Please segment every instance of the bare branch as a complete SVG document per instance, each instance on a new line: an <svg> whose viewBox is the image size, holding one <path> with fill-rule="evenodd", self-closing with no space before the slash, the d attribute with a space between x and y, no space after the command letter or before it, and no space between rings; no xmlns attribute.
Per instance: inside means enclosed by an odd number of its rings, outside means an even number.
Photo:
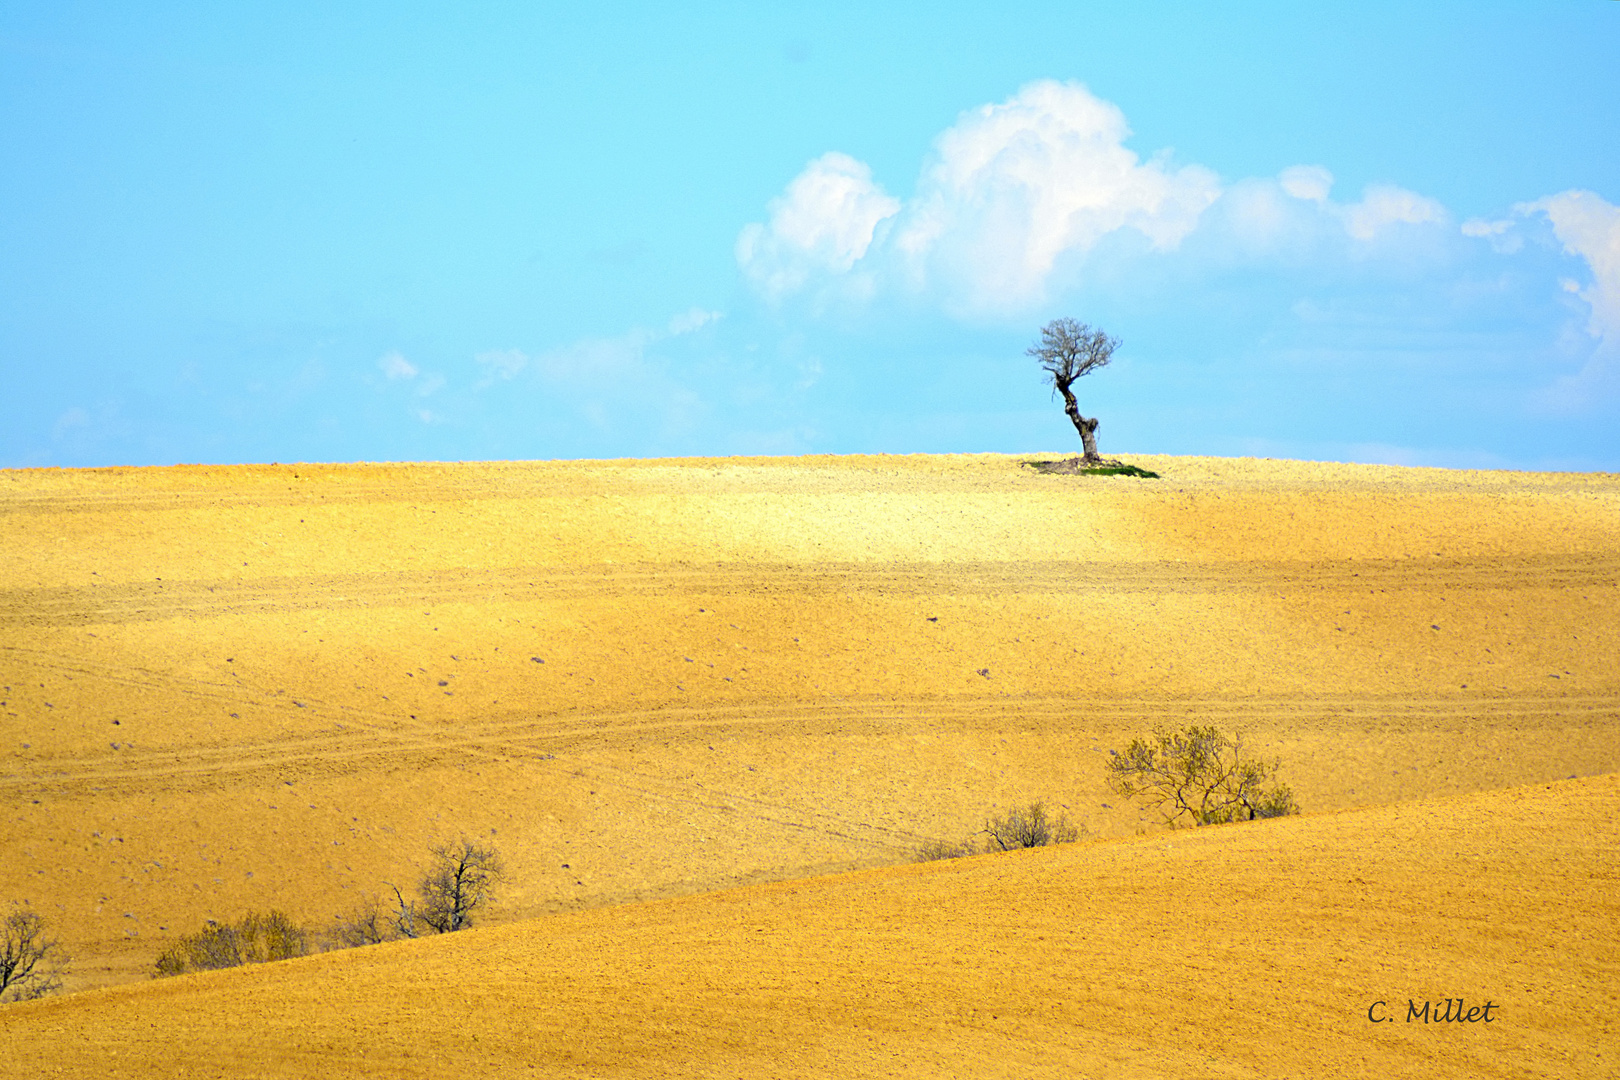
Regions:
<svg viewBox="0 0 1620 1080"><path fill-rule="evenodd" d="M1042 341L1026 350L1026 354L1036 358L1051 378L1055 391L1066 392L1075 380L1108 364L1121 341L1072 318L1060 318L1049 323L1040 330Z"/></svg>
<svg viewBox="0 0 1620 1080"><path fill-rule="evenodd" d="M494 883L503 873L503 866L497 850L463 839L457 843L438 846L432 849L433 865L419 886L423 908L417 914L423 922L439 933L455 932L471 926L473 911L493 899L492 891Z"/></svg>
<svg viewBox="0 0 1620 1080"><path fill-rule="evenodd" d="M62 953L58 942L45 936L45 921L35 913L15 905L0 929L0 1001L31 1000L60 989L67 959Z"/></svg>
<svg viewBox="0 0 1620 1080"><path fill-rule="evenodd" d="M398 930L393 924L392 918L384 915L377 896L366 894L352 912L335 920L327 942L322 948L350 948L380 943L398 936Z"/></svg>
<svg viewBox="0 0 1620 1080"><path fill-rule="evenodd" d="M1043 803L1038 801L1025 808L1015 807L1005 815L994 816L988 819L984 831L996 848L1003 851L1073 842L1079 838L1079 830L1069 823L1066 816L1060 814L1055 821L1049 820Z"/></svg>
<svg viewBox="0 0 1620 1080"><path fill-rule="evenodd" d="M1067 414L1082 439L1085 464L1095 465L1101 462L1094 434L1101 421L1096 418L1085 418L1080 413L1071 386L1079 378L1108 364L1121 341L1070 318L1060 318L1049 323L1041 329L1041 341L1027 350L1026 354L1036 358L1047 373L1055 392L1063 397Z"/></svg>
<svg viewBox="0 0 1620 1080"><path fill-rule="evenodd" d="M390 882L385 882L392 890L396 898L396 908L392 918L393 927L399 936L406 938L414 938L419 936L416 923L417 915L414 901L406 901L399 887Z"/></svg>

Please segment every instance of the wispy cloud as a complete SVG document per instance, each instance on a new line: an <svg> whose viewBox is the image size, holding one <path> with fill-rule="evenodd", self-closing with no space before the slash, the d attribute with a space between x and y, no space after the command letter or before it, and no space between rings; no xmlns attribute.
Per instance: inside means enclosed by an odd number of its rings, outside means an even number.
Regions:
<svg viewBox="0 0 1620 1080"><path fill-rule="evenodd" d="M72 407L60 414L53 426L52 433L54 439L59 440L75 436L89 429L91 421L88 411L80 407Z"/></svg>
<svg viewBox="0 0 1620 1080"><path fill-rule="evenodd" d="M662 439L678 439L694 430L709 410L701 396L687 385L658 357L649 353L649 347L667 335L638 328L617 337L586 339L536 355L530 366L548 393L600 433L635 431Z"/></svg>
<svg viewBox="0 0 1620 1080"><path fill-rule="evenodd" d="M402 354L396 351L392 351L381 357L378 362L378 367L386 376L390 380L413 380L419 372L417 368L406 360Z"/></svg>
<svg viewBox="0 0 1620 1080"><path fill-rule="evenodd" d="M475 363L484 374L475 384L475 389L484 389L499 382L509 382L517 377L528 367L529 359L522 351L514 348L510 349L486 351L475 355Z"/></svg>
<svg viewBox="0 0 1620 1080"><path fill-rule="evenodd" d="M444 375L433 373L424 374L421 369L407 360L398 350L385 353L376 364L390 383L400 383L406 386L411 397L420 400L435 396L449 384ZM407 411L423 424L436 425L444 422L444 416L412 404Z"/></svg>
<svg viewBox="0 0 1620 1080"><path fill-rule="evenodd" d="M673 317L668 323L667 332L672 336L679 336L695 332L720 320L723 316L722 312L706 310L698 307L694 307Z"/></svg>

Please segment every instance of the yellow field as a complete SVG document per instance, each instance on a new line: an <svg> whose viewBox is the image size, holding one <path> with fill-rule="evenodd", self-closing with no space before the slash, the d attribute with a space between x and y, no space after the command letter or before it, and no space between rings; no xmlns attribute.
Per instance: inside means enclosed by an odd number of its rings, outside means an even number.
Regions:
<svg viewBox="0 0 1620 1080"><path fill-rule="evenodd" d="M309 1075L335 1075L1620 1076L1620 826L1620 478L1141 456L1163 479L1038 476L1008 456L981 456L201 468L0 472L0 896L42 913L76 958L67 997L0 1008L0 1075ZM484 930L153 983L151 961L176 935L273 906L320 930L366 895L413 882L431 843L464 835L493 840L510 869ZM1171 834L1106 787L1106 754L1161 723L1217 723L1283 764L1304 816ZM962 839L992 810L1040 798L1089 830L1075 846L912 866L921 843ZM1489 1025L1404 1023L1408 999L1499 1004ZM1387 1000L1396 1023L1368 1023L1375 1000Z"/></svg>

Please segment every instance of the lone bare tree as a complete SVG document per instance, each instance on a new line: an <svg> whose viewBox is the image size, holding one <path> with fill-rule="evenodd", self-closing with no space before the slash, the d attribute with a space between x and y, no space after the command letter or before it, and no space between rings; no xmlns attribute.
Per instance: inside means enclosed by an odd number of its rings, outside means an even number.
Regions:
<svg viewBox="0 0 1620 1080"><path fill-rule="evenodd" d="M1081 438L1084 450L1083 463L1090 466L1103 465L1095 440L1095 432L1100 422L1097 418L1085 418L1080 413L1070 386L1079 378L1108 364L1121 341L1072 318L1060 318L1050 322L1040 330L1041 340L1026 351L1027 355L1035 357L1048 374L1055 391L1064 398L1066 412Z"/></svg>
<svg viewBox="0 0 1620 1080"><path fill-rule="evenodd" d="M57 942L46 937L43 918L17 905L0 926L0 1001L31 1000L60 989L62 983L61 976L66 961Z"/></svg>
<svg viewBox="0 0 1620 1080"><path fill-rule="evenodd" d="M496 849L464 839L456 843L440 845L431 849L432 863L418 886L419 901L407 901L397 886L392 886L398 907L393 917L394 930L402 937L415 938L427 929L438 934L458 931L471 926L473 911L492 899L493 884L503 874L503 864Z"/></svg>

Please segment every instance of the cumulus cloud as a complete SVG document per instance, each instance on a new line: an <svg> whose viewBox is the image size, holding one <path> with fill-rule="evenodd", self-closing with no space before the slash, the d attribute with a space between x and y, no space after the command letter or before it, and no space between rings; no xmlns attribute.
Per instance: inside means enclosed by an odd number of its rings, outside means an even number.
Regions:
<svg viewBox="0 0 1620 1080"><path fill-rule="evenodd" d="M768 224L752 223L743 229L736 243L736 258L753 285L766 296L774 299L802 288L815 273L847 273L868 251L879 223L899 211L901 204L873 182L869 166L847 155L831 151L812 161L788 186L784 194L771 202Z"/></svg>
<svg viewBox="0 0 1620 1080"><path fill-rule="evenodd" d="M1131 132L1122 111L1077 83L1046 80L1029 84L1008 100L968 111L936 138L910 198L902 202L885 193L866 165L841 153L816 158L770 205L770 220L745 227L736 244L738 263L755 290L773 302L795 293L863 300L883 290L923 297L958 315L1021 315L1049 300L1051 293L1085 276L1087 256L1107 240L1111 258L1187 253L1184 241L1202 229L1213 233L1197 257L1220 263L1243 257L1320 249L1324 244L1366 252L1388 248L1381 241L1415 227L1445 227L1449 215L1438 201L1390 184L1371 185L1353 204L1332 201L1333 174L1321 165L1292 165L1273 179L1252 179L1225 186L1213 171L1198 164L1174 165L1167 151L1144 160L1124 144Z"/></svg>
<svg viewBox="0 0 1620 1080"><path fill-rule="evenodd" d="M1588 266L1592 280L1584 287L1573 281L1560 282L1563 288L1581 298L1590 308L1586 331L1598 342L1579 372L1559 379L1544 397L1544 404L1558 411L1573 412L1584 410L1595 402L1620 397L1620 209L1591 191L1571 190L1514 208L1520 215L1545 215L1566 254L1580 257Z"/></svg>
<svg viewBox="0 0 1620 1080"><path fill-rule="evenodd" d="M1030 84L1008 101L971 110L937 138L912 198L903 204L883 191L865 164L842 154L828 154L811 163L771 205L770 222L746 226L737 243L738 264L758 291L773 300L805 288L815 279L840 280L852 294L869 293L880 275L919 291L937 291L958 308L995 311L1024 309L1043 300L1047 282L1061 256L1088 253L1102 237L1126 228L1137 231L1155 251L1175 248L1221 191L1216 174L1200 166L1172 167L1164 156L1144 162L1122 144L1130 131L1120 110L1079 85L1048 80Z"/></svg>
<svg viewBox="0 0 1620 1080"><path fill-rule="evenodd" d="M1375 184L1366 189L1362 200L1343 209L1346 232L1357 241L1374 241L1391 226L1402 225L1443 224L1447 219L1445 208L1437 201L1393 185Z"/></svg>
<svg viewBox="0 0 1620 1080"><path fill-rule="evenodd" d="M1569 191L1525 205L1524 211L1545 213L1566 253L1579 256L1587 263L1593 278L1592 283L1577 294L1591 306L1590 334L1620 346L1620 209L1591 191Z"/></svg>
<svg viewBox="0 0 1620 1080"><path fill-rule="evenodd" d="M1017 308L1043 300L1046 281L1061 255L1087 253L1107 234L1130 228L1143 235L1153 249L1172 250L1196 225L1199 218L1221 189L1216 174L1196 164L1173 169L1164 157L1144 163L1122 144L1130 132L1122 111L1076 84L1042 81L1028 85L1009 101L972 110L940 136L893 242L914 277L953 280L959 295L970 295L991 308Z"/></svg>
<svg viewBox="0 0 1620 1080"><path fill-rule="evenodd" d="M1300 165L1285 169L1279 176L1279 183L1284 192L1295 199L1322 203L1326 201L1333 185L1334 179L1333 174L1325 167Z"/></svg>

